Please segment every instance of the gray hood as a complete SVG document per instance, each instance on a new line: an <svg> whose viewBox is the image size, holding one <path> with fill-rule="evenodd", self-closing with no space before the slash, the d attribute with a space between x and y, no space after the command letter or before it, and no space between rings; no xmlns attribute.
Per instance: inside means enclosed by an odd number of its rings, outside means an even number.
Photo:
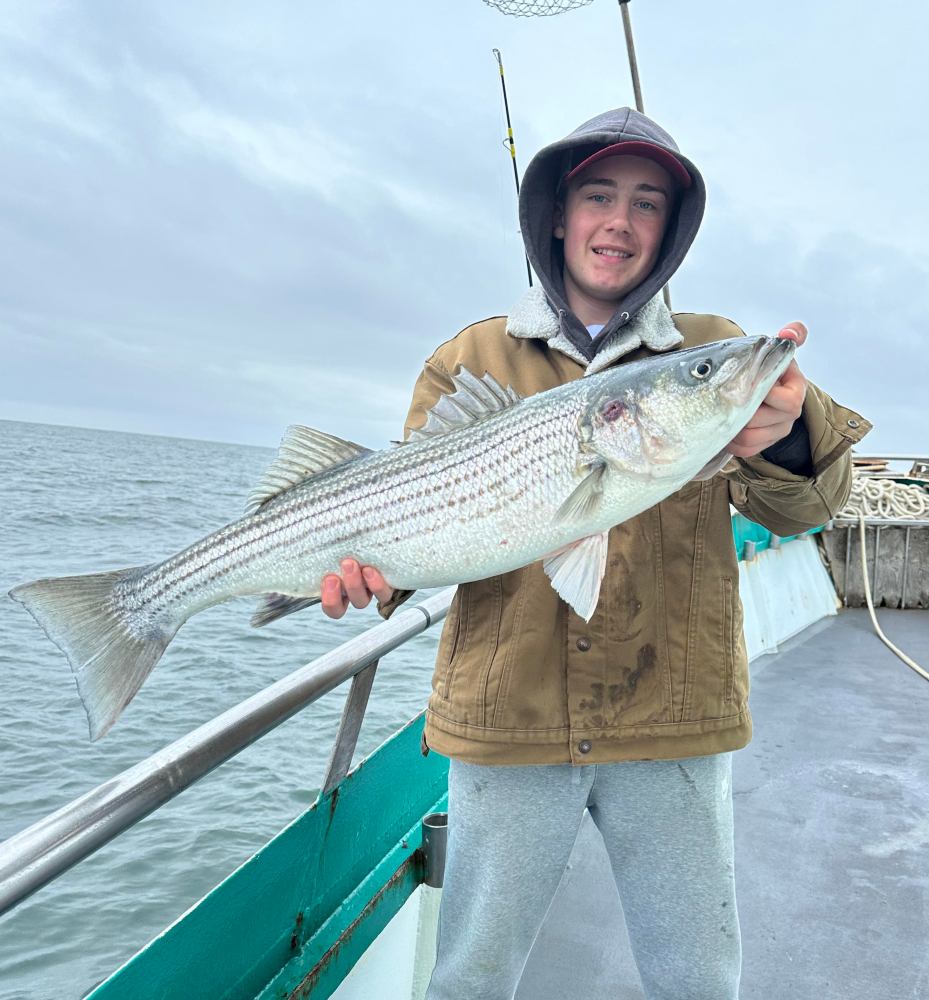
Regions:
<svg viewBox="0 0 929 1000"><path fill-rule="evenodd" d="M527 166L522 183L519 202L520 225L527 255L555 314L560 317L561 332L589 360L660 291L677 269L696 237L705 207L705 186L701 175L692 162L681 154L672 137L647 117L629 107L606 112L585 123L565 138L542 149ZM645 141L671 152L690 173L694 183L681 193L675 212L669 221L657 262L649 277L626 296L602 331L592 340L582 323L569 309L564 293L562 241L554 239L552 234L557 188L572 167L600 148L624 141Z"/></svg>

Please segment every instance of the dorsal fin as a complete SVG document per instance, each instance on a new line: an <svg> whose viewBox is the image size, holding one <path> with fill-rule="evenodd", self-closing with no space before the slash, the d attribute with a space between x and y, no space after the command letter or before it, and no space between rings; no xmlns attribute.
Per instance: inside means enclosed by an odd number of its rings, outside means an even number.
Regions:
<svg viewBox="0 0 929 1000"><path fill-rule="evenodd" d="M520 401L521 397L511 386L504 387L488 372L481 379L462 366L457 375L451 376L456 391L442 396L428 412L426 421L422 427L409 433L409 441L440 435L452 430L477 422Z"/></svg>
<svg viewBox="0 0 929 1000"><path fill-rule="evenodd" d="M371 453L370 449L315 429L299 425L291 425L286 430L276 458L257 485L248 496L245 513L253 514L270 500L308 478L337 464Z"/></svg>

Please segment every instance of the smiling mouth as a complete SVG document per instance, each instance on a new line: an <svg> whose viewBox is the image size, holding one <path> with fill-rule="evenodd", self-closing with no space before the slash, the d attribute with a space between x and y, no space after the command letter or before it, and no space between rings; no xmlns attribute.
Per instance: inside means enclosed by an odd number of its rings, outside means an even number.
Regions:
<svg viewBox="0 0 929 1000"><path fill-rule="evenodd" d="M605 248L593 248L593 253L603 256L619 259L628 259L634 255L627 251Z"/></svg>

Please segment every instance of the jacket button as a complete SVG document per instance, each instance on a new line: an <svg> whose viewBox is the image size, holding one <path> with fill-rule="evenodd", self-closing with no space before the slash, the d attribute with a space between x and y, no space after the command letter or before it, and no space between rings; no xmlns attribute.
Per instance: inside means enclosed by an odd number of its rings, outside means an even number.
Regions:
<svg viewBox="0 0 929 1000"><path fill-rule="evenodd" d="M578 749L582 754L586 754L590 752L592 748L592 743L588 740L582 740L578 745Z"/></svg>
<svg viewBox="0 0 929 1000"><path fill-rule="evenodd" d="M856 429L860 426L860 422L855 419L850 419L847 421L847 425L851 428Z"/></svg>
<svg viewBox="0 0 929 1000"><path fill-rule="evenodd" d="M591 647L591 641L587 636L582 636L576 640L576 645L579 650L583 652L588 651Z"/></svg>

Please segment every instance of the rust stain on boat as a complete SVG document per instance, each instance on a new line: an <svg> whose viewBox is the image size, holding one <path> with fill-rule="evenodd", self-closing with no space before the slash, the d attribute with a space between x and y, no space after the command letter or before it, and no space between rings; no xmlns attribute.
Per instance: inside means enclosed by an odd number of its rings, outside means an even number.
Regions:
<svg viewBox="0 0 929 1000"><path fill-rule="evenodd" d="M300 940L300 934L302 927L304 918L304 914L301 910L296 917L294 930L291 936L290 945L291 950L293 951L297 950Z"/></svg>
<svg viewBox="0 0 929 1000"><path fill-rule="evenodd" d="M417 850L405 860L387 882L368 902L362 911L352 922L312 968L294 990L288 994L286 1000L304 1000L312 995L322 976L337 957L345 944L349 943L360 926L377 908L386 895L396 886L402 882L411 867L422 866L423 862L421 850Z"/></svg>

